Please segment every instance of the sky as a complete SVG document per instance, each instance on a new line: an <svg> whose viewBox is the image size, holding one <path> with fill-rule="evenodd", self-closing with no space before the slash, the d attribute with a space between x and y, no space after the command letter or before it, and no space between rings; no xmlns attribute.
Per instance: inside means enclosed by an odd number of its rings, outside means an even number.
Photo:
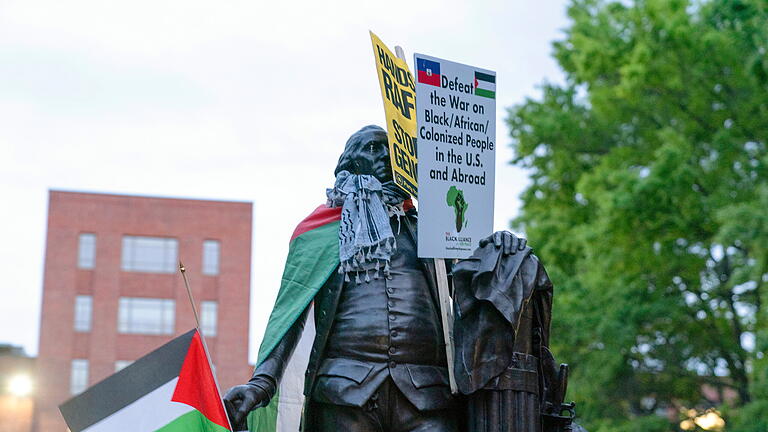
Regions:
<svg viewBox="0 0 768 432"><path fill-rule="evenodd" d="M388 1L225 1L138 0L119 2L89 1L0 0L0 195L3 199L0 215L0 343L21 344L30 355L37 352L49 189L254 202L250 332L250 357L253 362L279 285L289 238L296 224L325 199L325 188L333 185L333 170L347 137L364 125L385 123L368 30L374 31L389 47L403 46L410 66L415 52L497 71L497 149L494 229L506 229L519 209L519 195L528 183L526 172L507 163L513 156L505 120L507 108L539 95L542 82L562 83L563 76L552 56L552 42L562 38L567 23L564 0Z"/></svg>

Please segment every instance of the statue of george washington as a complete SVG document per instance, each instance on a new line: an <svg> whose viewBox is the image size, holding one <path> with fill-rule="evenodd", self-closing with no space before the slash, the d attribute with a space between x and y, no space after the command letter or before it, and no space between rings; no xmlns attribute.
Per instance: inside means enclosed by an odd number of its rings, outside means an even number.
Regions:
<svg viewBox="0 0 768 432"><path fill-rule="evenodd" d="M253 420L272 429L291 412L301 417L301 430L327 432L356 431L404 432L409 431L454 432L470 427L466 395L452 394L448 380L448 366L437 292L435 261L417 258L416 211L408 194L393 183L386 132L378 126L366 126L350 137L335 169L336 183L326 191L327 201L301 222L294 232L278 297L268 325L255 371L248 383L234 387L224 397L233 426L242 428L247 414L258 407ZM506 342L512 350L502 368L479 364L463 365L455 370L466 375L458 382L472 382L461 390L490 391L511 366L521 365L533 375L530 387L525 387L538 401L538 352L548 339L551 284L524 241L507 232L497 232L481 242L481 250L498 257L521 256L523 275L520 283L528 284L527 296L540 296L542 300L505 318L525 321L519 337L533 340L537 333L536 344ZM460 335L488 334L476 320L475 312L494 313L479 307L467 307L469 296L478 301L471 274L483 260L477 259L464 264L462 281L469 280L457 308L470 319ZM307 340L301 392L293 396L280 384L287 366L298 362L301 340ZM473 352L481 357L496 354L485 345L473 347L465 340L456 340L461 354ZM538 404L522 413L536 416L522 432L535 431L539 424ZM296 431L299 419L287 424ZM309 340L305 330L315 330ZM482 375L490 370L495 376Z"/></svg>

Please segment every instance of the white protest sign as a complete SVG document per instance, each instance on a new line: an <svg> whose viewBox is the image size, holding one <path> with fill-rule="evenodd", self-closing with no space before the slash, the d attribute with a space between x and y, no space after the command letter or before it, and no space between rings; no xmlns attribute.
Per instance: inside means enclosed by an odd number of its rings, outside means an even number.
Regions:
<svg viewBox="0 0 768 432"><path fill-rule="evenodd" d="M493 227L496 139L495 132L495 88L496 72L415 53L414 60L417 77L416 89L419 201L418 234L418 256L425 258L468 258L478 245L479 240L491 234Z"/></svg>

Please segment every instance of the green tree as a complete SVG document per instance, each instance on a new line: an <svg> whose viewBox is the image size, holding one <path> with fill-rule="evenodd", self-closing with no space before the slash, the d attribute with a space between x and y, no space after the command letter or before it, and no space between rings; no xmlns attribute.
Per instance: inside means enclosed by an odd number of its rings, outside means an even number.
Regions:
<svg viewBox="0 0 768 432"><path fill-rule="evenodd" d="M768 310L768 149L768 0L645 0L627 1L573 0L568 11L571 21L563 40L555 43L555 57L566 74L566 85L543 84L543 96L510 108L508 119L515 156L513 163L529 169L531 183L522 196L521 214L512 225L525 231L556 285L553 343L557 355L573 367L570 397L578 401L580 417L591 430L635 430L640 423L649 425L643 430L666 430L673 426L649 417L660 410L705 405L701 386L737 392L736 407L768 396Z"/></svg>

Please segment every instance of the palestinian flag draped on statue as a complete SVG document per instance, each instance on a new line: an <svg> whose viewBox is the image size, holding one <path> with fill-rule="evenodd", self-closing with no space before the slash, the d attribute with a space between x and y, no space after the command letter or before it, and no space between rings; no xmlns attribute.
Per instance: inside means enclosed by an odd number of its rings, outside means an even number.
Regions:
<svg viewBox="0 0 768 432"><path fill-rule="evenodd" d="M342 207L332 208L320 205L294 229L289 245L289 250L278 294L258 355L257 367L262 363L306 308L311 305L316 295L339 265L339 229ZM313 314L311 310L294 352L285 369L277 391L268 406L252 411L247 419L250 432L294 432L299 430L304 400L304 381L310 353L315 337ZM405 212L414 207L410 199L402 203Z"/></svg>
<svg viewBox="0 0 768 432"><path fill-rule="evenodd" d="M199 334L195 329L164 345L61 405L60 410L72 432L221 432L230 430L223 404Z"/></svg>
<svg viewBox="0 0 768 432"><path fill-rule="evenodd" d="M291 238L280 289L259 351L257 366L266 358L301 314L312 302L316 294L339 265L339 241L338 234L341 212L341 208L331 208L321 205L298 225ZM275 432L298 431L304 399L303 391L305 374L315 334L314 321L311 310L301 337L291 358L286 367L277 392L268 406L253 411L248 418L249 430L255 432Z"/></svg>

